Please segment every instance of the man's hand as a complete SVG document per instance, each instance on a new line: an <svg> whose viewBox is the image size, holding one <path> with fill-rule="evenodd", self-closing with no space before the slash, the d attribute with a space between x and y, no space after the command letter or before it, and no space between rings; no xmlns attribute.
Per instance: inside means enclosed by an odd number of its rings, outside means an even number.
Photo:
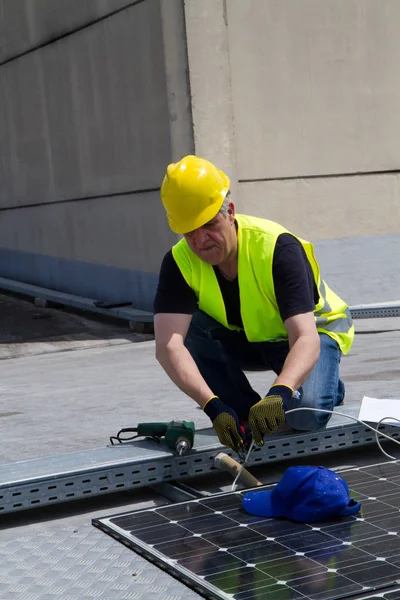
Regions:
<svg viewBox="0 0 400 600"><path fill-rule="evenodd" d="M263 439L265 435L271 433L285 422L285 416L284 407L286 408L292 397L293 391L290 387L283 385L276 385L271 388L266 396L250 408L249 415L249 423L255 443L261 447L264 443Z"/></svg>
<svg viewBox="0 0 400 600"><path fill-rule="evenodd" d="M205 405L203 408L204 412L208 415L212 422L215 430L221 443L229 447L235 451L239 451L242 447L244 443L244 438L241 432L239 419L235 411L225 404L217 397L212 397Z"/></svg>

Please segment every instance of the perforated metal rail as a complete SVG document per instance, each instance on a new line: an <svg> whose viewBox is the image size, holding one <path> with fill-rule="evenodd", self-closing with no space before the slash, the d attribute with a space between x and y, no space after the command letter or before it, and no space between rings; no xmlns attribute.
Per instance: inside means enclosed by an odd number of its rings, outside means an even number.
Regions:
<svg viewBox="0 0 400 600"><path fill-rule="evenodd" d="M0 289L15 292L29 296L51 301L55 303L106 315L111 315L123 319L140 323L153 323L153 313L132 308L134 307L123 308L107 309L96 306L94 300L36 286L29 284L0 277ZM352 317L356 319L387 317L396 317L400 316L400 301L393 301L379 303L349 306Z"/></svg>
<svg viewBox="0 0 400 600"><path fill-rule="evenodd" d="M385 318L390 317L400 317L400 301L393 302L388 302L377 304L355 305L350 307L350 311L353 318L354 319Z"/></svg>
<svg viewBox="0 0 400 600"><path fill-rule="evenodd" d="M183 457L177 457L168 452L155 450L153 453L147 450L145 459L141 456L138 448L133 444L121 449L125 454L116 453L112 447L46 458L0 466L0 515L79 499L150 486L160 483L181 480L210 473L216 470L214 466L214 458L217 453L227 448L215 444L215 437L199 436L198 449ZM263 448L255 448L248 463L259 465L297 457L368 445L375 442L374 434L362 425L343 425L338 427L331 427L317 433L299 434L288 433L275 438L271 436ZM384 425L381 430L387 432L395 438L400 436L399 428ZM92 465L83 468L82 465Z"/></svg>

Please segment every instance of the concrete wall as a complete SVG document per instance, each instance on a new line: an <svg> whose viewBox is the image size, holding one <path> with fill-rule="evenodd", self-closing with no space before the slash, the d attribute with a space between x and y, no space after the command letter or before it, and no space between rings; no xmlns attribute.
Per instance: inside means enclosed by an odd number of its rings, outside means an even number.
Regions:
<svg viewBox="0 0 400 600"><path fill-rule="evenodd" d="M399 178L384 172L400 169L400 71L398 67L400 54L400 3L396 0L297 0L227 0L227 10L237 171L240 198L246 209L258 215L280 220L300 233L313 239L400 232Z"/></svg>
<svg viewBox="0 0 400 600"><path fill-rule="evenodd" d="M398 67L400 55L400 2L393 0L217 0L185 0L185 5L195 148L197 153L214 160L232 176L237 210L280 222L297 234L314 242L323 272L330 285L352 304L396 300L400 299L400 272L397 267L400 243L400 71Z"/></svg>
<svg viewBox="0 0 400 600"><path fill-rule="evenodd" d="M237 175L236 170L234 126L234 107L232 103L231 71L228 26L225 0L203 0L199 3L194 0L185 0L185 17L192 112L194 145L196 154L203 156L214 162L230 176L233 189Z"/></svg>
<svg viewBox="0 0 400 600"><path fill-rule="evenodd" d="M2 140L0 151L0 211L0 274L4 276L81 295L107 300L129 300L142 309L151 308L159 265L163 254L175 239L169 229L159 198L159 186L174 144L191 151L189 104L187 93L186 65L176 45L183 39L183 15L180 3L172 0L168 18L162 20L159 0L147 0L131 5L113 0L57 2L28 2L3 3L3 29L7 34L2 56L8 60L0 66L0 136ZM34 46L64 32L68 35L27 52L25 37ZM177 80L173 99L170 92L170 82ZM10 34L12 27L18 28L19 36ZM165 44L164 27L171 41ZM10 51L19 55L11 61Z"/></svg>
<svg viewBox="0 0 400 600"><path fill-rule="evenodd" d="M3 62L44 43L49 42L78 28L83 27L132 3L127 0L6 0L0 0L0 61Z"/></svg>
<svg viewBox="0 0 400 600"><path fill-rule="evenodd" d="M231 175L233 196L240 211L277 220L300 235L320 244L325 263L339 284L356 281L347 264L358 257L354 243L377 248L376 256L387 264L400 237L399 166L400 146L400 35L400 2L394 0L160 0L0 0L0 275L77 294L110 301L130 300L140 309L151 308L161 257L176 239L169 230L159 198L159 186L167 164L193 151L214 161ZM338 241L351 252L339 255L340 273L329 258ZM396 279L390 269L391 290L400 290L399 274ZM354 303L368 300L353 294Z"/></svg>

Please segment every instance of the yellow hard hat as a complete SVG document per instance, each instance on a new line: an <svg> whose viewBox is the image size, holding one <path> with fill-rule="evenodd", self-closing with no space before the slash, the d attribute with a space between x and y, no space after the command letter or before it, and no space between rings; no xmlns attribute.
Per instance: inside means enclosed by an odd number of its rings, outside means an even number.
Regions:
<svg viewBox="0 0 400 600"><path fill-rule="evenodd" d="M161 187L161 199L166 211L170 228L176 233L181 234L187 233L200 227L215 217L222 205L230 186L230 181L228 176L209 161L189 154L178 162L169 165Z"/></svg>

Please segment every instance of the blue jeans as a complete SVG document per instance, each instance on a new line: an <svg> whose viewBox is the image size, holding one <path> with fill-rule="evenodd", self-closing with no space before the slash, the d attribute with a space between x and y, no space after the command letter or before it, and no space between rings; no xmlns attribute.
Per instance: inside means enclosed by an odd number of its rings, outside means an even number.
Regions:
<svg viewBox="0 0 400 600"><path fill-rule="evenodd" d="M260 400L261 396L252 388L243 370L272 370L279 376L289 351L288 342L248 342L243 332L229 330L200 310L194 314L185 342L186 346L205 380L214 393L225 403L235 410L241 420L247 421L250 407ZM339 366L342 354L337 343L326 334L320 334L320 354L319 359L303 386L294 395L288 408L308 407L332 410L343 401L345 392L343 383L339 377ZM301 411L287 415L286 421L293 429L308 431L320 429L329 421L331 415L312 411ZM269 391L265 390L263 396Z"/></svg>

